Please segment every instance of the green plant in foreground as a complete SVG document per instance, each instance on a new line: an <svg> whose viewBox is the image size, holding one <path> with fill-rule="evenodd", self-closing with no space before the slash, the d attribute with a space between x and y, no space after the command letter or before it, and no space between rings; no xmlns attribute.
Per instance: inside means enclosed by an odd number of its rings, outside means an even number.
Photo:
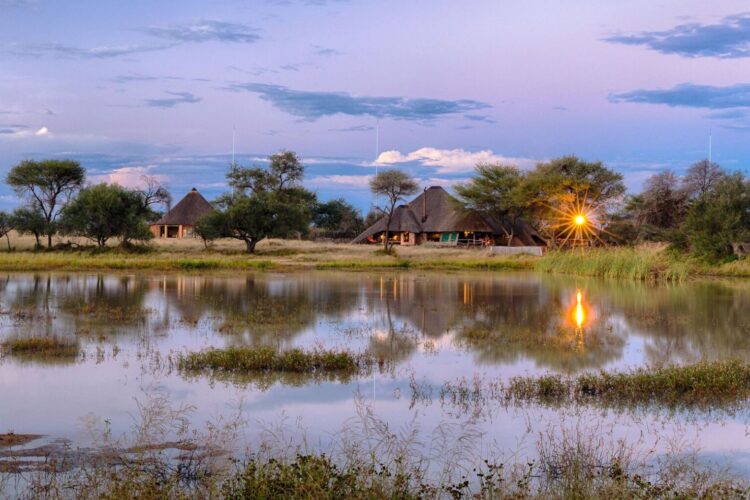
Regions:
<svg viewBox="0 0 750 500"><path fill-rule="evenodd" d="M21 337L8 339L1 344L3 352L13 355L26 356L67 357L73 357L78 355L80 351L77 341L70 339L66 339L54 337Z"/></svg>

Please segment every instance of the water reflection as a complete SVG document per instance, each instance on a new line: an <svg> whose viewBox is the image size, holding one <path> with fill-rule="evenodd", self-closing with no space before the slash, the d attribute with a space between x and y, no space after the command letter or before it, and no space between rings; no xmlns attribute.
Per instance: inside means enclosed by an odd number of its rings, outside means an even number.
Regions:
<svg viewBox="0 0 750 500"><path fill-rule="evenodd" d="M111 342L126 350L129 345L180 349L222 345L329 346L369 352L387 362L408 363L439 352L472 355L460 362L488 367L531 362L535 367L568 373L620 364L635 365L750 356L750 284L738 282L706 282L675 286L651 286L639 283L581 280L524 274L314 273L310 274L183 275L99 274L6 274L0 281L0 339L27 335L73 337L84 342L83 348Z"/></svg>

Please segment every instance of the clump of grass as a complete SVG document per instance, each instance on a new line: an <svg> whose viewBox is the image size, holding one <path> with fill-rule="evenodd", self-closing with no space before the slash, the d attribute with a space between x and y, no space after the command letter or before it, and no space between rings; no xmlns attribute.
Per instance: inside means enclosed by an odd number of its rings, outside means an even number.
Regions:
<svg viewBox="0 0 750 500"><path fill-rule="evenodd" d="M177 360L178 369L189 371L221 371L237 373L266 372L284 372L301 373L334 372L355 373L360 367L368 364L368 360L345 351L324 350L320 349L308 352L296 348L280 352L270 347L231 347L224 349L213 349L180 355Z"/></svg>
<svg viewBox="0 0 750 500"><path fill-rule="evenodd" d="M80 353L78 342L72 339L61 338L53 336L49 337L23 337L11 338L5 341L1 344L3 352L13 356L30 357L68 358L75 357Z"/></svg>
<svg viewBox="0 0 750 500"><path fill-rule="evenodd" d="M743 401L750 398L750 365L733 360L728 361L706 362L681 366L670 366L654 369L637 369L633 371L588 373L573 377L564 377L557 375L549 375L538 377L514 377L504 391L506 397L517 400L533 400L566 399L583 402L599 400L610 403L640 404L656 403L677 406L715 405Z"/></svg>

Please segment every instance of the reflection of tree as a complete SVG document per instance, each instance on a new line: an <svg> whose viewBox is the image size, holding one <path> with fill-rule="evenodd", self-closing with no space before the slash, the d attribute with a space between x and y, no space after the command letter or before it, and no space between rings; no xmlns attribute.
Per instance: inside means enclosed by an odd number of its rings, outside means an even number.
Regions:
<svg viewBox="0 0 750 500"><path fill-rule="evenodd" d="M690 362L703 359L750 358L750 286L746 283L728 282L701 282L675 286L646 287L645 285L633 285L608 288L605 294L607 302L620 313L633 332L647 337L644 349L650 363L657 364L667 362Z"/></svg>
<svg viewBox="0 0 750 500"><path fill-rule="evenodd" d="M394 326L391 303L392 299L388 293L385 297L387 332L383 335L376 334L370 337L368 348L368 352L376 358L381 365L385 361L394 362L401 361L409 358L416 348L417 344L415 336L405 328L403 329L398 329Z"/></svg>
<svg viewBox="0 0 750 500"><path fill-rule="evenodd" d="M358 298L350 283L330 280L310 279L301 276L285 277L271 277L264 275L248 275L241 278L221 276L165 276L154 284L163 295L165 303L162 314L172 314L172 309L177 310L181 319L188 324L196 324L202 319L208 320L213 330L226 335L233 343L254 345L265 344L276 345L280 347L288 345L294 337L324 316L337 316L353 308Z"/></svg>
<svg viewBox="0 0 750 500"><path fill-rule="evenodd" d="M569 320L571 306L570 297L574 297L576 288L543 283L532 277L527 277L522 281L512 279L485 282L476 292L472 314L467 314L457 327L457 342L471 349L482 362L505 363L527 358L533 359L537 364L557 370L569 372L598 367L621 356L625 341L620 335L616 334L607 316L603 314L590 314L590 321L580 329Z"/></svg>

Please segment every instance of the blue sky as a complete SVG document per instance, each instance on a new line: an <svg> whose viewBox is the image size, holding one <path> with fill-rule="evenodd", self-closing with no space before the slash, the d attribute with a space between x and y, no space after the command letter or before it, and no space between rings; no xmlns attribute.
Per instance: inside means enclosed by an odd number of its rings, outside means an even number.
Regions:
<svg viewBox="0 0 750 500"><path fill-rule="evenodd" d="M450 185L468 178L476 161L499 161L527 168L539 161L570 153L603 162L624 174L630 190L639 190L645 177L664 169L681 170L707 155L708 135L713 134L713 158L731 170L750 170L750 9L746 2L692 0L609 2L591 0L510 2L495 0L450 1L278 0L176 1L0 0L0 170L4 173L23 158L72 157L86 166L91 180L136 185L144 173L161 177L178 199L194 185L211 198L225 190L224 174L231 156L233 128L240 164L261 164L265 156L282 149L296 150L308 166L306 184L324 199L343 196L365 211L371 202L366 183L376 168L396 167L411 171L423 185ZM7 186L0 186L0 207L9 208L19 203ZM376 163L376 128L379 132L379 157Z"/></svg>

